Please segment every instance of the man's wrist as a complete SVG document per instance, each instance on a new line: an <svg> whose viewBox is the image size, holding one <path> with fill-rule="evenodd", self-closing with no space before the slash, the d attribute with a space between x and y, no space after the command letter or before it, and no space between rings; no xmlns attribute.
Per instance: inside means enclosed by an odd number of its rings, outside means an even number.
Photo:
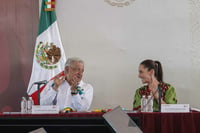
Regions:
<svg viewBox="0 0 200 133"><path fill-rule="evenodd" d="M56 91L57 91L58 87L55 83L52 83L51 87Z"/></svg>
<svg viewBox="0 0 200 133"><path fill-rule="evenodd" d="M78 93L78 91L71 91L71 95L77 95Z"/></svg>
<svg viewBox="0 0 200 133"><path fill-rule="evenodd" d="M76 88L72 87L71 88L71 95L75 95L79 93L78 92Z"/></svg>

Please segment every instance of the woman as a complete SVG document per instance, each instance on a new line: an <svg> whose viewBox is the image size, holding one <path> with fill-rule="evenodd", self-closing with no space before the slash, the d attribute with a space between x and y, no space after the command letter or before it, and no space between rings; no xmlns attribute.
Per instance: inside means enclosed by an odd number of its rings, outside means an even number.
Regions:
<svg viewBox="0 0 200 133"><path fill-rule="evenodd" d="M147 84L136 90L134 98L133 106L133 110L140 110L141 108L141 104L140 102L143 94L144 95L147 97L149 95L151 95L153 98L153 110L154 112L159 111L159 98L158 85L160 86L162 91L161 104L176 104L177 102L175 88L171 85L169 83L165 83L163 80L163 75L161 63L159 61L155 61L147 59L147 60L142 61L139 66L139 78L141 78L143 84Z"/></svg>

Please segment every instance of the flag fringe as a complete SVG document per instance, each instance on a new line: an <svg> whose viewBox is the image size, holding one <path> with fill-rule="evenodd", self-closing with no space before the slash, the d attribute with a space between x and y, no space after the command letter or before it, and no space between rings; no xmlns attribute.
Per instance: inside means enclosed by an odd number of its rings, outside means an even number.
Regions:
<svg viewBox="0 0 200 133"><path fill-rule="evenodd" d="M46 5L55 5L55 2L45 2Z"/></svg>
<svg viewBox="0 0 200 133"><path fill-rule="evenodd" d="M43 10L48 11L52 11L56 9L54 8L46 8Z"/></svg>

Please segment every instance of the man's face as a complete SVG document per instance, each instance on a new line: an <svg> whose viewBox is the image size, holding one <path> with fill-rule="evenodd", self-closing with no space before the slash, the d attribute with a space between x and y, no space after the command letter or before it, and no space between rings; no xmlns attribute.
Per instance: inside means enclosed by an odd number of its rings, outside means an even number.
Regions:
<svg viewBox="0 0 200 133"><path fill-rule="evenodd" d="M67 73L67 78L70 82L72 79L75 79L79 82L82 78L84 70L84 65L80 62L75 62L77 61L71 63L73 64L70 66L68 66L65 68Z"/></svg>

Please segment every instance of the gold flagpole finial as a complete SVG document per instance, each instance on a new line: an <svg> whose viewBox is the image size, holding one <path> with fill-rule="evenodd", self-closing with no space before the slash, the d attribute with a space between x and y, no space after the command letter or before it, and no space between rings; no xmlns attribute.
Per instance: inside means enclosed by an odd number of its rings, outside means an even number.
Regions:
<svg viewBox="0 0 200 133"><path fill-rule="evenodd" d="M55 0L46 0L45 3L45 9L43 10L47 11L51 11L55 10Z"/></svg>

